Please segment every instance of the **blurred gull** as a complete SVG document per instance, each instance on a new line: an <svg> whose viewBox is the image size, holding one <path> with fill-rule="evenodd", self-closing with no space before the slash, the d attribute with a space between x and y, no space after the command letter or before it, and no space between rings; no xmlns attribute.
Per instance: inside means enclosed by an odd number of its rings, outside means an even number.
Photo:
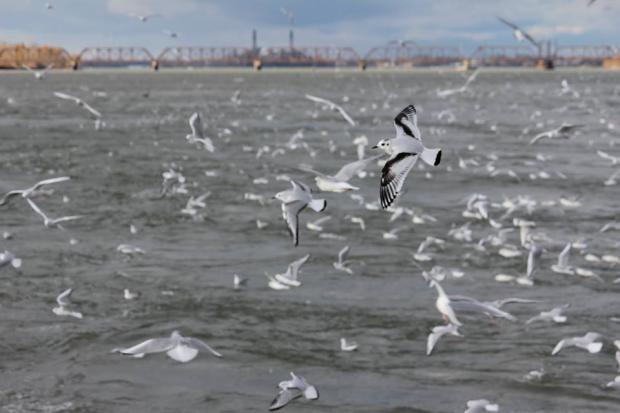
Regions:
<svg viewBox="0 0 620 413"><path fill-rule="evenodd" d="M569 133L576 129L585 126L583 125L579 125L563 123L560 127L547 131L538 134L531 140L529 144L531 145L536 143L540 140L544 138L552 139L557 138L569 138Z"/></svg>
<svg viewBox="0 0 620 413"><path fill-rule="evenodd" d="M437 309L442 315L443 318L446 323L452 324L458 327L462 326L461 322L457 318L453 308L451 300L437 281L431 280L429 284L430 287L435 287L438 294L438 296L435 304Z"/></svg>
<svg viewBox="0 0 620 413"><path fill-rule="evenodd" d="M309 258L310 258L310 254L308 254L303 257L289 264L286 273L282 274L277 274L273 277L280 283L291 287L297 287L301 286L301 282L298 280L298 276L301 266L306 263Z"/></svg>
<svg viewBox="0 0 620 413"><path fill-rule="evenodd" d="M279 391L277 395L270 405L269 410L274 411L282 408L292 401L303 396L305 398L309 400L315 400L319 398L319 393L316 387L312 385L310 385L304 377L295 375L293 372L290 372L292 378L291 380L283 381L278 384Z"/></svg>
<svg viewBox="0 0 620 413"><path fill-rule="evenodd" d="M314 96L306 94L305 97L313 102L318 103L323 105L331 110L339 112L342 117L352 126L356 126L355 122L345 110L340 106L329 100Z"/></svg>
<svg viewBox="0 0 620 413"><path fill-rule="evenodd" d="M76 312L68 310L67 308L70 304L70 296L72 292L72 288L69 288L61 293L61 294L57 296L56 301L58 305L52 309L53 313L59 316L70 316L80 319L84 316L80 312Z"/></svg>
<svg viewBox="0 0 620 413"><path fill-rule="evenodd" d="M35 79L40 80L44 79L47 75L48 71L52 69L54 65L52 64L51 64L47 66L42 70L34 70L29 67L25 65L22 65L23 68L34 75Z"/></svg>
<svg viewBox="0 0 620 413"><path fill-rule="evenodd" d="M184 363L192 360L198 355L199 351L207 351L217 357L223 357L220 353L216 351L203 341L199 339L191 337L184 337L176 330L167 338L155 338L149 339L132 347L121 349L114 349L113 352L118 352L124 355L129 355L138 358L140 358L147 354L165 352L171 358L176 361Z"/></svg>
<svg viewBox="0 0 620 413"><path fill-rule="evenodd" d="M192 133L187 135L186 136L187 141L192 144L197 143L202 144L206 150L213 153L215 149L212 140L204 135L202 121L200 116L197 112L193 113L189 120L190 128L191 126Z"/></svg>
<svg viewBox="0 0 620 413"><path fill-rule="evenodd" d="M325 216L316 220L307 222L306 227L310 230L318 232L324 231L323 230L322 224L331 219L331 216Z"/></svg>
<svg viewBox="0 0 620 413"><path fill-rule="evenodd" d="M10 191L4 195L0 201L0 206L6 205L10 200L19 195L26 199L33 195L39 189L43 186L47 185L66 181L72 178L66 176L60 177L52 178L44 180L38 182L34 185L32 187L20 190L14 190Z"/></svg>
<svg viewBox="0 0 620 413"><path fill-rule="evenodd" d="M18 269L21 267L22 263L22 259L17 257L11 252L7 250L6 250L2 253L0 253L0 268L5 267L3 266L11 265L13 268Z"/></svg>
<svg viewBox="0 0 620 413"><path fill-rule="evenodd" d="M464 336L458 331L458 327L452 324L447 325L437 326L433 327L432 332L428 336L427 340L427 344L426 355L430 356L434 348L437 343L443 336L447 334L460 337Z"/></svg>
<svg viewBox="0 0 620 413"><path fill-rule="evenodd" d="M102 114L91 106L81 99L77 97L60 92L54 92L54 96L55 96L61 99L66 100L72 101L79 106L87 110L93 116L98 119L102 118Z"/></svg>
<svg viewBox="0 0 620 413"><path fill-rule="evenodd" d="M481 399L477 400L471 400L467 402L467 408L464 413L473 413L494 412L498 412L499 408L498 404L494 404L485 399Z"/></svg>
<svg viewBox="0 0 620 413"><path fill-rule="evenodd" d="M437 90L437 96L441 98L447 97L459 93L463 93L467 90L469 86L476 78L478 74L478 70L477 69L469 76L464 85L458 88L451 89ZM454 116L452 113L452 119Z"/></svg>
<svg viewBox="0 0 620 413"><path fill-rule="evenodd" d="M576 337L566 338L559 341L552 351L551 355L556 355L563 349L569 347L577 347L586 350L590 353L597 353L601 351L603 343L596 340L600 340L602 336L600 334L593 332L589 332L581 337Z"/></svg>
<svg viewBox="0 0 620 413"><path fill-rule="evenodd" d="M537 321L552 321L556 323L564 323L567 321L567 317L563 315L564 310L570 307L570 304L565 304L554 308L548 311L543 311L538 315L531 318L526 321L526 324L530 324Z"/></svg>
<svg viewBox="0 0 620 413"><path fill-rule="evenodd" d="M327 204L324 199L313 199L310 188L298 181L291 180L292 189L282 191L276 194L274 197L282 202L281 208L283 216L293 240L293 244L297 247L299 240L299 227L298 216L300 212L308 206L316 212L321 212L326 208Z"/></svg>
<svg viewBox="0 0 620 413"><path fill-rule="evenodd" d="M551 266L552 271L562 274L573 275L575 274L575 268L569 265L570 254L572 247L572 243L568 243L559 255L557 264Z"/></svg>
<svg viewBox="0 0 620 413"><path fill-rule="evenodd" d="M358 346L356 342L352 341L347 341L347 339L345 338L340 338L340 345L341 351L348 352L354 351L357 350Z"/></svg>
<svg viewBox="0 0 620 413"><path fill-rule="evenodd" d="M44 222L44 226L48 228L58 228L64 230L64 227L59 224L63 222L67 222L83 218L83 215L68 216L52 219L47 216L30 198L26 198L26 200L34 211L43 218Z"/></svg>
<svg viewBox="0 0 620 413"><path fill-rule="evenodd" d="M347 245L341 250L340 251L338 255L338 261L333 263L333 266L336 270L348 273L349 274L353 274L353 270L349 267L348 266L348 262L347 260L350 249L351 248Z"/></svg>
<svg viewBox="0 0 620 413"><path fill-rule="evenodd" d="M335 192L339 193L359 190L359 188L351 185L347 182L367 167L367 165L383 156L382 155L372 157L356 161L345 165L334 175L326 175L309 168L302 168L302 170L316 174L315 181L318 188L322 191Z"/></svg>

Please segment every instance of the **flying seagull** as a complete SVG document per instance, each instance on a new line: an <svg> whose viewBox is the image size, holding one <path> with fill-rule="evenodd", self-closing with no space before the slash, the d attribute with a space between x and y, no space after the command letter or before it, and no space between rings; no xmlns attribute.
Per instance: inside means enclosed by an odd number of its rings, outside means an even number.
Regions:
<svg viewBox="0 0 620 413"><path fill-rule="evenodd" d="M547 138L551 139L558 138L568 138L570 133L576 129L584 126L585 125L571 124L563 123L560 127L547 131L538 134L530 141L530 145L537 143L540 139Z"/></svg>
<svg viewBox="0 0 620 413"><path fill-rule="evenodd" d="M293 240L294 246L297 246L299 241L299 223L298 214L308 206L316 212L321 212L326 208L327 204L324 199L313 199L310 188L301 182L291 180L292 189L282 191L276 194L274 197L282 202L281 207L283 216Z"/></svg>
<svg viewBox="0 0 620 413"><path fill-rule="evenodd" d="M356 124L355 122L350 116L342 107L331 101L318 97L306 94L305 97L313 102L321 104L325 106L334 111L338 111L341 115L351 126L355 126Z"/></svg>
<svg viewBox="0 0 620 413"><path fill-rule="evenodd" d="M441 149L430 149L423 146L421 135L417 125L417 113L414 105L409 105L400 112L394 119L394 124L396 131L396 136L392 139L382 139L373 148L383 149L390 157L383 167L380 188L380 199L382 208L388 208L396 199L402 188L408 174L417 161L418 156L427 164L437 166L441 161Z"/></svg>
<svg viewBox="0 0 620 413"><path fill-rule="evenodd" d="M166 352L168 356L176 361L184 363L192 360L198 355L199 351L207 351L217 357L223 356L203 341L199 339L191 337L185 337L175 330L170 337L164 338L155 338L149 339L132 347L121 349L114 349L113 352L117 352L122 354L140 358L147 354L163 352Z"/></svg>
<svg viewBox="0 0 620 413"><path fill-rule="evenodd" d="M338 261L333 263L333 266L336 270L345 272L349 274L353 274L353 270L348 266L348 260L347 262L348 255L350 251L350 247L347 245L341 250L340 251L338 255Z"/></svg>
<svg viewBox="0 0 620 413"><path fill-rule="evenodd" d="M202 121L200 115L197 113L193 113L189 120L189 122L192 132L191 134L186 135L186 138L189 143L198 143L204 145L204 148L210 152L214 152L214 146L212 140L204 135Z"/></svg>
<svg viewBox="0 0 620 413"><path fill-rule="evenodd" d="M150 18L157 17L164 17L160 14L151 14L143 15L131 14L128 16L133 17L134 17L141 21L141 22L146 23Z"/></svg>
<svg viewBox="0 0 620 413"><path fill-rule="evenodd" d="M446 325L434 326L432 330L427 339L427 348L426 352L427 356L431 355L434 348L437 343L443 336L447 334L456 336L460 337L464 336L458 331L458 326L451 324Z"/></svg>
<svg viewBox="0 0 620 413"><path fill-rule="evenodd" d="M310 257L310 254L308 254L303 257L297 260L290 263L285 274L277 274L273 277L280 283L288 286L295 287L301 286L301 283L298 279L299 270L303 264L305 264Z"/></svg>
<svg viewBox="0 0 620 413"><path fill-rule="evenodd" d="M539 43L534 40L532 36L531 36L526 32L520 28L515 24L508 21L498 16L497 18L503 23L509 27L513 29L513 33L518 42L526 40L536 47L539 48Z"/></svg>
<svg viewBox="0 0 620 413"><path fill-rule="evenodd" d="M378 155L376 156L360 160L345 165L334 175L327 175L309 168L300 168L303 170L312 173L316 175L315 179L317 186L321 191L342 193L343 192L360 190L360 189L348 183L357 173L365 169L367 165L383 156L384 155Z"/></svg>
<svg viewBox="0 0 620 413"><path fill-rule="evenodd" d="M66 222L76 220L84 217L80 215L72 216L67 216L54 219L49 218L30 198L26 198L26 200L34 211L43 218L44 222L44 226L48 228L54 228L65 229L59 223Z"/></svg>
<svg viewBox="0 0 620 413"><path fill-rule="evenodd" d="M81 99L77 97L60 92L54 92L55 96L61 99L72 101L81 107L85 109L96 118L98 119L102 118L102 114L91 106Z"/></svg>
<svg viewBox="0 0 620 413"><path fill-rule="evenodd" d="M269 408L270 411L274 411L282 408L292 401L303 396L305 398L309 400L315 400L319 398L319 393L316 387L308 383L304 377L295 375L293 372L290 372L292 379L290 380L283 381L278 384L279 392L271 404Z"/></svg>
<svg viewBox="0 0 620 413"><path fill-rule="evenodd" d="M80 319L84 316L80 312L76 312L68 310L67 307L71 304L69 299L72 292L71 287L57 296L56 301L58 305L52 309L53 313L59 316L70 316Z"/></svg>
<svg viewBox="0 0 620 413"><path fill-rule="evenodd" d="M70 177L64 176L60 177L52 178L40 181L31 187L21 190L13 190L5 194L0 201L0 206L4 206L13 198L20 195L25 199L26 199L33 195L33 193L43 186L47 185L66 181L71 179Z"/></svg>
<svg viewBox="0 0 620 413"><path fill-rule="evenodd" d="M36 80L41 80L45 78L49 70L53 68L54 64L51 64L47 66L42 70L34 70L29 67L25 65L22 65L23 68L34 75Z"/></svg>
<svg viewBox="0 0 620 413"><path fill-rule="evenodd" d="M590 353L597 353L601 351L603 343L599 341L602 337L600 334L593 332L589 332L583 336L579 337L572 337L563 339L558 342L552 351L551 355L556 355L563 349L569 347L577 347L586 350Z"/></svg>
<svg viewBox="0 0 620 413"><path fill-rule="evenodd" d="M469 76L464 85L458 88L451 89L437 90L437 96L441 98L442 98L458 93L464 93L472 82L475 80L478 74L478 69L477 69Z"/></svg>

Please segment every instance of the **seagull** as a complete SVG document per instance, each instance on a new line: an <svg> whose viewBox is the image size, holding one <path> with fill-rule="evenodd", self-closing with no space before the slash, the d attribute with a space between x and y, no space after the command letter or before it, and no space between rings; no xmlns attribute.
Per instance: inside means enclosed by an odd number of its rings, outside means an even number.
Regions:
<svg viewBox="0 0 620 413"><path fill-rule="evenodd" d="M309 222L306 223L306 227L310 230L318 232L324 231L323 230L322 224L332 218L331 216L325 216L316 220Z"/></svg>
<svg viewBox="0 0 620 413"><path fill-rule="evenodd" d="M345 219L349 220L351 223L359 225L361 230L364 231L365 231L366 227L364 219L361 217L348 215L344 217L346 218Z"/></svg>
<svg viewBox="0 0 620 413"><path fill-rule="evenodd" d="M138 247L128 244L121 244L117 246L116 250L121 253L126 255L131 258L137 255L144 255L145 251L142 249Z"/></svg>
<svg viewBox="0 0 620 413"><path fill-rule="evenodd" d="M348 352L354 351L357 350L358 346L356 342L352 341L348 342L345 338L340 338L340 345L341 351Z"/></svg>
<svg viewBox="0 0 620 413"><path fill-rule="evenodd" d="M574 130L581 127L585 125L577 124L573 124L563 123L560 127L547 131L540 133L533 138L529 143L529 145L535 144L540 140L544 138L554 139L555 138L568 138L570 133Z"/></svg>
<svg viewBox="0 0 620 413"><path fill-rule="evenodd" d="M620 163L620 156L613 156L601 150L597 150L597 154L602 158L607 160L610 161L612 166Z"/></svg>
<svg viewBox="0 0 620 413"><path fill-rule="evenodd" d="M477 69L469 76L464 85L458 88L451 89L437 90L437 96L441 98L447 97L454 94L460 93L464 93L472 82L475 80L478 74L478 69Z"/></svg>
<svg viewBox="0 0 620 413"><path fill-rule="evenodd" d="M352 126L356 126L355 121L351 117L342 107L331 101L318 97L306 94L305 97L313 102L321 104L325 106L331 110L339 112L344 119Z"/></svg>
<svg viewBox="0 0 620 413"><path fill-rule="evenodd" d="M382 170L380 193L381 206L384 210L395 201L402 188L408 174L416 162L418 157L430 165L439 165L441 158L441 149L431 149L424 147L419 129L417 125L417 113L414 105L409 105L400 112L394 119L394 124L396 131L396 136L392 139L382 139L372 148L380 148L390 155Z"/></svg>
<svg viewBox="0 0 620 413"><path fill-rule="evenodd" d="M333 266L336 270L345 272L349 274L353 274L353 270L349 267L348 266L347 258L350 250L350 248L347 244L342 250L341 249L338 255L338 261L333 263Z"/></svg>
<svg viewBox="0 0 620 413"><path fill-rule="evenodd" d="M524 278L517 279L517 283L528 285L533 285L533 276L536 270L538 265L538 261L542 255L543 249L540 247L532 243L529 252L528 256L526 274Z"/></svg>
<svg viewBox="0 0 620 413"><path fill-rule="evenodd" d="M54 9L53 3L52 5L50 2L46 2L45 5L45 6L47 10L51 10Z"/></svg>
<svg viewBox="0 0 620 413"><path fill-rule="evenodd" d="M386 232L384 231L382 234L383 239L390 240L398 240L398 233L404 230L409 228L409 227L405 225L403 226L397 227L390 230Z"/></svg>
<svg viewBox="0 0 620 413"><path fill-rule="evenodd" d="M81 99L77 97L60 92L54 92L55 96L61 99L73 101L75 103L79 106L85 109L96 118L98 119L102 118L102 114L91 106Z"/></svg>
<svg viewBox="0 0 620 413"><path fill-rule="evenodd" d="M492 412L496 412L500 410L498 404L494 404L485 399L480 399L478 400L471 400L467 402L467 410L463 413L473 413Z"/></svg>
<svg viewBox="0 0 620 413"><path fill-rule="evenodd" d="M26 199L33 195L37 190L43 186L47 185L66 181L72 178L66 176L60 177L52 178L44 180L38 182L34 185L32 187L20 190L13 190L5 194L0 201L0 206L4 206L14 197L21 195L25 199Z"/></svg>
<svg viewBox="0 0 620 413"><path fill-rule="evenodd" d="M300 168L306 172L310 172L316 175L315 180L318 188L323 191L340 193L350 191L356 191L360 188L351 185L347 182L362 171L372 162L382 157L383 155L376 156L356 161L345 165L334 175L326 175L324 174L309 168Z"/></svg>
<svg viewBox="0 0 620 413"><path fill-rule="evenodd" d="M171 38L175 39L178 38L178 33L175 32L167 29L166 29L162 32Z"/></svg>
<svg viewBox="0 0 620 413"><path fill-rule="evenodd" d="M297 260L290 263L285 274L277 274L273 277L282 284L293 287L297 287L301 286L301 282L298 279L298 274L300 269L303 264L305 264L310 257L310 254L308 254L303 257Z"/></svg>
<svg viewBox="0 0 620 413"><path fill-rule="evenodd" d="M26 198L26 200L34 211L43 218L44 222L44 226L48 228L58 228L63 230L65 229L59 223L71 221L83 218L83 215L68 216L52 219L47 216L30 198Z"/></svg>
<svg viewBox="0 0 620 413"><path fill-rule="evenodd" d="M190 118L189 122L192 132L191 134L186 135L186 140L190 143L198 143L204 145L204 148L210 152L214 152L215 149L212 140L204 135L202 121L200 115L197 113L193 113Z"/></svg>
<svg viewBox="0 0 620 413"><path fill-rule="evenodd" d="M571 275L575 275L575 268L567 264L570 258L570 254L572 247L572 243L569 242L562 251L559 255L557 264L551 265L551 270L557 273Z"/></svg>
<svg viewBox="0 0 620 413"><path fill-rule="evenodd" d="M451 324L438 326L433 327L432 332L428 335L427 344L426 355L430 356L434 348L437 343L443 336L447 334L460 337L464 337L458 330L458 326Z"/></svg>
<svg viewBox="0 0 620 413"><path fill-rule="evenodd" d="M234 274L233 279L233 285L234 289L239 289L239 288L247 283L247 279L243 278L241 278L238 274Z"/></svg>
<svg viewBox="0 0 620 413"><path fill-rule="evenodd" d="M70 305L70 301L69 299L72 292L71 287L57 296L56 301L58 305L52 309L53 313L59 316L70 316L80 319L84 316L79 312L68 311L66 307Z"/></svg>
<svg viewBox="0 0 620 413"><path fill-rule="evenodd" d="M589 332L581 337L576 337L566 338L559 341L552 351L551 355L556 355L563 349L567 347L572 347L572 346L587 350L590 353L598 353L602 349L603 343L598 341L602 337L600 334L593 332Z"/></svg>
<svg viewBox="0 0 620 413"><path fill-rule="evenodd" d="M599 232L603 233L607 231L614 230L620 231L620 223L615 221L613 221L605 224L599 231Z"/></svg>
<svg viewBox="0 0 620 413"><path fill-rule="evenodd" d="M17 257L11 252L7 250L6 250L2 253L0 253L0 268L1 268L10 264L13 268L18 269L21 267L22 263L22 259Z"/></svg>
<svg viewBox="0 0 620 413"><path fill-rule="evenodd" d="M326 209L327 204L324 199L313 199L310 188L304 184L295 180L291 180L292 189L282 191L276 194L274 197L282 202L281 206L283 218L292 237L294 246L297 246L299 241L298 235L299 231L299 223L298 216L300 212L308 206L318 213Z"/></svg>
<svg viewBox="0 0 620 413"><path fill-rule="evenodd" d="M146 23L150 18L157 17L164 17L160 14L151 14L143 15L131 14L128 16L137 18L140 21L144 23Z"/></svg>
<svg viewBox="0 0 620 413"><path fill-rule="evenodd" d="M166 352L169 357L176 361L184 363L191 361L198 355L199 351L207 351L217 357L223 357L220 353L216 351L206 343L199 339L191 337L185 337L175 330L168 338L155 338L149 339L132 347L121 349L114 349L113 352L117 352L122 354L140 358L147 354L155 353Z"/></svg>
<svg viewBox="0 0 620 413"><path fill-rule="evenodd" d="M616 376L613 381L611 381L605 384L605 387L608 388L620 388L620 376Z"/></svg>
<svg viewBox="0 0 620 413"><path fill-rule="evenodd" d="M269 408L270 411L274 411L280 409L285 406L290 402L302 396L309 400L315 400L319 398L319 394L318 389L314 386L309 384L304 377L295 375L293 372L290 372L292 378L291 380L283 381L278 384L279 392L271 404Z"/></svg>
<svg viewBox="0 0 620 413"><path fill-rule="evenodd" d="M54 64L51 64L47 66L42 70L34 70L29 67L25 65L22 65L22 67L34 75L36 80L41 80L45 78L49 70L53 68Z"/></svg>
<svg viewBox="0 0 620 413"><path fill-rule="evenodd" d="M132 300L138 298L140 294L138 293L133 292L126 288L125 287L123 294L125 300Z"/></svg>
<svg viewBox="0 0 620 413"><path fill-rule="evenodd" d="M459 328L462 324L457 318L453 308L452 309L451 301L449 297L438 282L432 279L429 284L430 287L435 287L438 294L438 296L435 304L437 309L442 315L444 319L447 323L452 324Z"/></svg>
<svg viewBox="0 0 620 413"><path fill-rule="evenodd" d="M281 283L273 277L267 273L265 271L265 275L269 281L268 284L269 288L276 290L289 290L291 287L289 285Z"/></svg>
<svg viewBox="0 0 620 413"><path fill-rule="evenodd" d="M480 312L492 318L503 318L511 321L515 321L518 319L511 314L498 308L491 302L481 302L474 298L465 296L455 295L450 295L449 298L451 306L454 310L466 312L466 311L473 312Z"/></svg>
<svg viewBox="0 0 620 413"><path fill-rule="evenodd" d="M543 311L538 315L531 318L526 321L526 325L537 321L552 321L556 323L564 323L567 321L567 317L562 314L564 310L570 307L570 304L565 304L554 308L548 311Z"/></svg>
<svg viewBox="0 0 620 413"><path fill-rule="evenodd" d="M497 18L503 23L513 29L514 31L513 33L518 42L526 40L536 47L539 48L539 43L534 40L529 34L520 28L516 25L498 16Z"/></svg>

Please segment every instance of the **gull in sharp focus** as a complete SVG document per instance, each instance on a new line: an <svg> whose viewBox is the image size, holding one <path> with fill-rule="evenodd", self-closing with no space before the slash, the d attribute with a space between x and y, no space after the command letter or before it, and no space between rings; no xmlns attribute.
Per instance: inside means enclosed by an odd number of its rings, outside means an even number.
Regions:
<svg viewBox="0 0 620 413"><path fill-rule="evenodd" d="M60 99L72 101L79 106L87 110L93 116L98 119L102 118L102 114L91 106L81 99L77 97L60 92L54 92L54 95Z"/></svg>
<svg viewBox="0 0 620 413"><path fill-rule="evenodd" d="M433 327L432 332L428 335L427 342L426 355L430 356L434 348L437 343L443 336L447 334L460 337L464 337L458 330L458 326L451 324L438 326Z"/></svg>
<svg viewBox="0 0 620 413"><path fill-rule="evenodd" d="M530 43L537 48L539 47L539 43L531 36L526 32L515 24L508 21L498 16L497 18L503 23L509 27L513 29L513 33L518 42L526 40Z"/></svg>
<svg viewBox="0 0 620 413"><path fill-rule="evenodd" d="M277 274L273 277L280 283L291 287L297 287L301 286L301 282L298 280L298 276L300 269L307 261L310 257L310 254L308 254L303 257L289 264L286 273L282 274Z"/></svg>
<svg viewBox="0 0 620 413"><path fill-rule="evenodd" d="M355 122L347 112L339 105L329 100L314 96L306 94L305 97L313 102L318 103L323 105L331 110L339 112L342 117L352 126L356 126Z"/></svg>
<svg viewBox="0 0 620 413"><path fill-rule="evenodd" d="M206 150L213 153L215 149L212 140L204 135L202 122L200 114L196 112L190 116L189 122L192 132L191 134L186 135L186 140L190 143L194 144L195 143L202 144Z"/></svg>
<svg viewBox="0 0 620 413"><path fill-rule="evenodd" d="M59 177L43 180L38 182L34 185L32 187L21 190L13 190L5 194L0 201L0 206L4 206L13 198L19 195L26 199L33 195L39 189L43 186L47 185L66 181L72 178L65 176L63 177Z"/></svg>
<svg viewBox="0 0 620 413"><path fill-rule="evenodd" d="M345 338L340 338L340 345L341 351L348 352L354 351L357 350L358 346L356 342L352 341L347 341L347 339Z"/></svg>
<svg viewBox="0 0 620 413"><path fill-rule="evenodd" d="M309 383L304 377L295 375L293 372L290 372L291 376L291 380L282 381L278 385L279 391L269 408L270 411L274 411L282 408L292 401L303 396L306 400L315 400L319 398L319 393L317 388Z"/></svg>
<svg viewBox="0 0 620 413"><path fill-rule="evenodd" d="M26 65L22 65L23 68L34 75L35 79L40 80L44 79L49 71L50 70L52 69L54 65L50 64L43 69L41 70L34 70L27 66Z"/></svg>
<svg viewBox="0 0 620 413"><path fill-rule="evenodd" d="M556 307L548 311L543 311L538 315L531 318L526 321L526 324L530 324L537 321L552 321L556 323L564 323L567 321L567 317L563 314L564 310L570 307L570 304L565 304L560 306Z"/></svg>
<svg viewBox="0 0 620 413"><path fill-rule="evenodd" d="M316 212L321 212L326 208L327 204L324 199L313 199L311 189L304 184L295 180L291 180L292 189L282 191L276 194L274 197L282 202L281 206L283 218L292 237L294 246L297 246L299 239L299 213L308 206Z"/></svg>
<svg viewBox="0 0 620 413"><path fill-rule="evenodd" d="M492 403L485 399L479 399L477 400L471 400L467 402L467 408L464 413L473 413L494 412L499 412L499 405Z"/></svg>
<svg viewBox="0 0 620 413"><path fill-rule="evenodd" d="M395 117L394 124L396 131L396 138L380 140L373 148L380 148L390 155L382 170L380 193L381 206L385 209L394 203L403 186L407 176L419 157L429 165L439 165L441 158L441 149L430 149L425 147L422 142L422 137L417 125L417 113L414 105L409 105Z"/></svg>
<svg viewBox="0 0 620 413"><path fill-rule="evenodd" d="M353 270L348 266L348 262L347 260L350 249L351 248L347 245L341 250L340 251L338 255L338 261L333 263L333 266L336 270L348 273L349 274L353 274Z"/></svg>
<svg viewBox="0 0 620 413"><path fill-rule="evenodd" d="M76 312L68 310L67 308L70 304L70 296L72 292L71 287L57 296L56 301L58 305L52 309L53 313L59 316L70 316L80 319L84 316L80 312Z"/></svg>
<svg viewBox="0 0 620 413"><path fill-rule="evenodd" d="M570 133L576 129L585 126L578 124L571 124L563 123L560 127L547 131L540 133L533 138L529 143L531 145L536 143L540 140L544 138L552 139L559 138L569 138Z"/></svg>
<svg viewBox="0 0 620 413"><path fill-rule="evenodd" d="M597 353L601 351L603 343L599 341L602 337L600 334L593 332L587 332L584 336L578 337L572 337L563 339L558 342L552 351L551 355L555 355L559 353L562 349L569 347L577 347L586 350L590 353Z"/></svg>
<svg viewBox="0 0 620 413"><path fill-rule="evenodd" d="M140 358L147 354L165 352L171 358L176 361L184 363L192 360L197 356L200 351L206 351L217 357L223 356L202 340L191 337L185 337L175 330L168 338L154 338L150 339L131 347L114 349L113 352L117 352L121 354Z"/></svg>
<svg viewBox="0 0 620 413"><path fill-rule="evenodd" d="M326 175L324 174L309 168L302 168L302 170L315 174L315 180L318 188L322 191L342 193L343 192L360 190L347 182L366 168L371 163L382 157L383 155L376 156L356 161L345 165L334 175Z"/></svg>
<svg viewBox="0 0 620 413"><path fill-rule="evenodd" d="M68 216L52 219L47 216L30 198L26 198L26 200L34 211L43 218L44 222L44 226L48 228L58 228L64 230L63 226L59 225L63 222L67 222L83 218L83 215Z"/></svg>

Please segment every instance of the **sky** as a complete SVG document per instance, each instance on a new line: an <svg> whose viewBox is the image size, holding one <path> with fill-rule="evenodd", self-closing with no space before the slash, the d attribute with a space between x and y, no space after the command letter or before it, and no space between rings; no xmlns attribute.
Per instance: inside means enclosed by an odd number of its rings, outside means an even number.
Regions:
<svg viewBox="0 0 620 413"><path fill-rule="evenodd" d="M561 45L583 44L620 46L620 0L598 0L589 8L587 0L48 0L0 0L0 42L56 45L75 53L88 46L143 46L155 53L168 46L251 46L251 29L257 29L259 46L283 46L288 44L289 21L280 8L293 11L296 46L351 46L363 55L374 46L381 46L392 40L412 40L422 45L455 46L467 54L480 45L517 45L511 30L496 20L498 15L517 23L538 40L552 40ZM160 14L143 23L134 14ZM178 38L172 39L163 30L178 32ZM51 11L45 7L48 2L54 6Z"/></svg>

